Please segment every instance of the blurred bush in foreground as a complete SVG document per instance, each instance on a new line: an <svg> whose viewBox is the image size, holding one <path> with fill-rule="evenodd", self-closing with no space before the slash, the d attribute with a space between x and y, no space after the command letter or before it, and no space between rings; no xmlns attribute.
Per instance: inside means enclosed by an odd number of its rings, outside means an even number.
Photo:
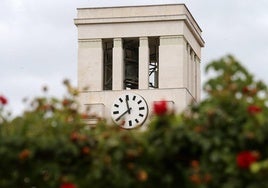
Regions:
<svg viewBox="0 0 268 188"><path fill-rule="evenodd" d="M205 83L204 89L208 97L198 104L193 104L183 114L177 115L172 109L168 109L165 100L154 105L154 115L146 131L132 130L124 130L114 125L109 125L101 119L97 125L93 127L86 125L83 120L88 114L78 112L79 106L75 99L77 92L68 81L63 81L69 93L61 99L45 97L38 97L32 100L28 109L21 115L10 120L4 110L8 102L4 95L0 95L0 187L40 188L45 187L76 188L94 187L137 188L171 187L228 188L253 188L268 187L268 149L266 145L268 141L268 132L267 87L263 82L254 80L253 76L232 56L227 56L208 64L206 71L214 71L214 76Z"/></svg>

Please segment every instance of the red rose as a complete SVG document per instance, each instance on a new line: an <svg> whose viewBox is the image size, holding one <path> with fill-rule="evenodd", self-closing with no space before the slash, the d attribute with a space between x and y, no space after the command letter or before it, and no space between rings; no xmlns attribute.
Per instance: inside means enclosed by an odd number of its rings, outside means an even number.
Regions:
<svg viewBox="0 0 268 188"><path fill-rule="evenodd" d="M249 105L247 109L248 113L253 114L260 113L262 110L262 108L258 106L254 105L250 105L250 107Z"/></svg>
<svg viewBox="0 0 268 188"><path fill-rule="evenodd" d="M197 184L201 184L202 182L202 180L199 174L194 174L189 177L189 178L192 183Z"/></svg>
<svg viewBox="0 0 268 188"><path fill-rule="evenodd" d="M71 183L64 183L62 184L61 184L60 188L76 188L76 185L75 185Z"/></svg>
<svg viewBox="0 0 268 188"><path fill-rule="evenodd" d="M26 149L22 150L19 154L19 159L21 160L25 160L29 158L31 154L31 151L29 149Z"/></svg>
<svg viewBox="0 0 268 188"><path fill-rule="evenodd" d="M90 149L88 146L84 146L81 151L83 153L81 154L88 155L89 155L91 150Z"/></svg>
<svg viewBox="0 0 268 188"><path fill-rule="evenodd" d="M148 175L146 171L144 170L139 170L136 176L136 179L137 177L138 181L143 182L147 181L148 177Z"/></svg>
<svg viewBox="0 0 268 188"><path fill-rule="evenodd" d="M2 105L6 105L8 101L7 100L4 96L0 96L0 103L2 103Z"/></svg>
<svg viewBox="0 0 268 188"><path fill-rule="evenodd" d="M70 140L73 142L79 141L78 140L80 136L81 135L77 132L72 132L70 136Z"/></svg>
<svg viewBox="0 0 268 188"><path fill-rule="evenodd" d="M238 154L236 158L236 160L238 167L239 167L243 169L248 169L252 163L256 162L257 158L257 156L255 156L253 152L247 151L243 151L239 153Z"/></svg>
<svg viewBox="0 0 268 188"><path fill-rule="evenodd" d="M66 99L65 98L62 102L62 105L65 106L69 105L70 104L70 100Z"/></svg>
<svg viewBox="0 0 268 188"><path fill-rule="evenodd" d="M250 91L250 89L246 86L242 89L243 93L249 93Z"/></svg>
<svg viewBox="0 0 268 188"><path fill-rule="evenodd" d="M82 119L88 119L89 117L90 116L86 113L82 113L81 116Z"/></svg>
<svg viewBox="0 0 268 188"><path fill-rule="evenodd" d="M156 101L158 102L154 102L153 109L154 113L159 116L164 115L167 111L168 110L167 103L166 101Z"/></svg>

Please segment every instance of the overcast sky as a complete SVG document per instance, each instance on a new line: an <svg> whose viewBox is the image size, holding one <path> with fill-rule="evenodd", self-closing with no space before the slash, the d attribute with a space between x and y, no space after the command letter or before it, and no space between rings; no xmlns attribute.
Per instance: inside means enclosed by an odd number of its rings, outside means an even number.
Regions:
<svg viewBox="0 0 268 188"><path fill-rule="evenodd" d="M245 65L258 78L263 80L268 84L268 33L268 0L262 0L255 1L249 0L226 0L222 1L208 0L94 0L0 0L0 95L6 96L9 101L9 109L16 114L24 108L21 98L35 96L41 94L41 88L46 84L49 88L49 94L59 96L63 95L64 91L62 84L63 79L68 78L75 86L77 79L77 30L72 20L76 17L76 8L81 7L120 6L130 5L184 3L189 9L203 31L203 38L206 43L202 51L202 71L206 64L210 61L231 53Z"/></svg>

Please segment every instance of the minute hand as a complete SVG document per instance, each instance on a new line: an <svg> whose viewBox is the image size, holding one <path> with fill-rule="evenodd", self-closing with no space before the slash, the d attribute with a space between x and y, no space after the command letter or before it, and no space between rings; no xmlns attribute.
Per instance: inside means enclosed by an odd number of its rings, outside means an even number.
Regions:
<svg viewBox="0 0 268 188"><path fill-rule="evenodd" d="M116 119L114 120L119 121L117 120L121 119L121 117L122 117L127 113L129 113L132 108L127 109L124 113L123 113Z"/></svg>

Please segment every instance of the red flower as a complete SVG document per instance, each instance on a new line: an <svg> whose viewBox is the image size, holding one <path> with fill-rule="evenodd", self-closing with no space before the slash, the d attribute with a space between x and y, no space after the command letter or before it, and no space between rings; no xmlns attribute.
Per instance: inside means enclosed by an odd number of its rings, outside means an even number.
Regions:
<svg viewBox="0 0 268 188"><path fill-rule="evenodd" d="M242 89L243 93L249 93L250 91L250 89L246 86Z"/></svg>
<svg viewBox="0 0 268 188"><path fill-rule="evenodd" d="M82 119L88 119L89 117L90 116L86 113L82 113L81 116Z"/></svg>
<svg viewBox="0 0 268 188"><path fill-rule="evenodd" d="M6 105L8 101L7 100L4 96L0 96L0 102L2 105Z"/></svg>
<svg viewBox="0 0 268 188"><path fill-rule="evenodd" d="M75 185L71 183L64 183L62 184L61 184L60 188L76 188L76 185Z"/></svg>
<svg viewBox="0 0 268 188"><path fill-rule="evenodd" d="M29 158L31 154L31 151L29 149L26 149L22 150L19 154L19 159L21 160L25 160Z"/></svg>
<svg viewBox="0 0 268 188"><path fill-rule="evenodd" d="M70 104L70 100L66 99L65 98L62 102L62 105L65 106L69 105Z"/></svg>
<svg viewBox="0 0 268 188"><path fill-rule="evenodd" d="M247 109L248 113L252 114L256 114L261 112L262 110L262 108L258 106L254 105L250 105L250 107L249 105Z"/></svg>
<svg viewBox="0 0 268 188"><path fill-rule="evenodd" d="M189 177L191 182L195 184L201 184L202 182L202 180L199 174L194 174Z"/></svg>
<svg viewBox="0 0 268 188"><path fill-rule="evenodd" d="M138 181L143 182L147 181L148 177L148 175L146 171L144 170L139 170L136 176L136 179L137 177Z"/></svg>
<svg viewBox="0 0 268 188"><path fill-rule="evenodd" d="M81 151L83 153L81 154L88 155L89 155L91 150L90 149L88 146L84 146Z"/></svg>
<svg viewBox="0 0 268 188"><path fill-rule="evenodd" d="M163 115L167 112L168 108L167 106L167 102L163 100L164 101L160 101L154 102L153 109L154 113L159 116Z"/></svg>
<svg viewBox="0 0 268 188"><path fill-rule="evenodd" d="M252 163L256 162L257 158L257 156L255 156L253 152L247 151L243 151L239 153L238 154L236 158L236 162L238 166L239 167L243 169L248 169Z"/></svg>
<svg viewBox="0 0 268 188"><path fill-rule="evenodd" d="M80 136L81 135L77 132L72 132L70 136L70 140L73 142L79 141L78 140Z"/></svg>

